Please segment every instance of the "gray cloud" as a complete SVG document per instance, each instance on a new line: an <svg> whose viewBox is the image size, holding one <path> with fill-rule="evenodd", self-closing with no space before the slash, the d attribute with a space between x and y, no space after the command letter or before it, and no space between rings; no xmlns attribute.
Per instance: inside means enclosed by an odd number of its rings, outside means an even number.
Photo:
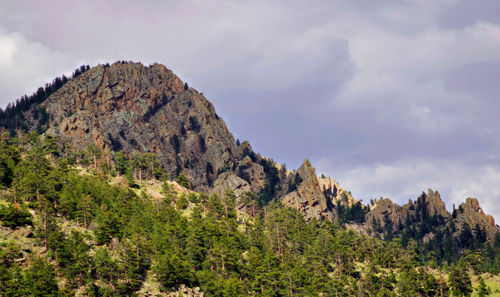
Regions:
<svg viewBox="0 0 500 297"><path fill-rule="evenodd" d="M210 99L237 138L250 140L256 150L291 168L297 168L305 157L310 158L320 171L332 175L360 198L387 196L403 202L429 187L440 189L448 203L457 203L469 196L477 196L486 210L499 218L500 212L493 202L500 198L498 175L500 165L499 84L495 82L500 78L500 22L497 1L463 1L453 0L431 1L192 1L60 1L5 0L0 5L0 104L4 106L14 99L37 88L61 73L69 73L81 63L95 64L123 60L163 63Z"/></svg>

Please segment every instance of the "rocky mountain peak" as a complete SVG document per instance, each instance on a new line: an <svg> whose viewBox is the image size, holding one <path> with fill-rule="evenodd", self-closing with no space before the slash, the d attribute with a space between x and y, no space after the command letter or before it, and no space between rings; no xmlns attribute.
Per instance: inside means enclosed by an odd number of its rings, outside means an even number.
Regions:
<svg viewBox="0 0 500 297"><path fill-rule="evenodd" d="M195 189L199 190L208 189L220 173L232 170L239 161L240 149L223 121L217 114L212 104L200 93L183 82L171 71L161 64L146 66L139 63L128 63L118 62L111 65L99 65L70 80L39 105L51 115L46 133L58 136L69 143L75 150L84 149L91 144L95 144L104 151L121 151L130 156L133 152L154 153L169 175L174 178L180 173L184 174ZM29 129L35 129L38 123L33 109L27 111L25 117L30 119Z"/></svg>
<svg viewBox="0 0 500 297"><path fill-rule="evenodd" d="M472 198L468 197L465 202L461 204L456 212L455 224L461 228L465 224L466 224L473 229L477 226L485 230L488 239L492 240L497 232L499 232L498 226L496 226L494 218L490 215L486 215L480 206L477 198Z"/></svg>
<svg viewBox="0 0 500 297"><path fill-rule="evenodd" d="M284 204L298 209L308 220L315 219L333 220L342 216L342 212L347 210L350 217L357 211L363 217L354 221L360 224L365 219L365 226L391 224L394 231L401 222L419 223L423 220L438 218L437 225L442 226L454 219L459 227L466 224L472 227L477 225L488 230L489 238L498 230L492 217L484 214L476 198L468 198L452 219L441 199L439 192L430 190L417 199L401 207L388 199L378 200L368 213L366 208L334 180L326 177L318 178L312 165L307 158L296 172L290 171L255 153L248 141L236 142L225 123L217 114L213 106L202 94L190 87L165 66L158 64L148 66L138 63L118 62L111 65L99 65L92 68L86 67L71 79L60 80L56 87L33 97L29 104L24 104L20 116L11 121L17 123L19 118L23 120L22 125L2 125L3 129L15 128L30 131L37 130L60 138L75 150L84 150L94 143L106 154L119 151L130 157L137 153L153 153L169 177L174 180L179 174L185 175L191 187L195 190L223 195L226 189L232 189L238 197L249 191L268 195L257 195L264 205L272 199L280 199ZM2 123L9 123L4 116ZM44 111L47 116L39 117Z"/></svg>
<svg viewBox="0 0 500 297"><path fill-rule="evenodd" d="M344 206L352 206L360 201L354 198L350 192L341 187L339 183L330 177L318 177L319 185L323 192L325 196L331 200L334 204L339 203Z"/></svg>
<svg viewBox="0 0 500 297"><path fill-rule="evenodd" d="M284 196L281 200L283 204L297 209L304 214L305 217L308 221L312 219L320 220L324 218L331 220L335 219L334 218L333 205L331 200L327 199L322 191L314 169L308 159L305 159L303 163L296 172L300 176L301 182L297 185L297 189L290 193Z"/></svg>
<svg viewBox="0 0 500 297"><path fill-rule="evenodd" d="M382 198L375 201L375 204L371 207L370 211L366 216L366 224L365 222L366 229L372 230L377 228L384 229L388 227L386 225L390 224L392 229L396 228L399 223L404 221L408 215L406 209L398 205L391 200L387 198Z"/></svg>
<svg viewBox="0 0 500 297"><path fill-rule="evenodd" d="M426 213L429 217L439 216L445 219L450 219L451 215L447 210L445 204L441 198L439 191L434 191L429 188L427 193L422 193L415 203L425 209ZM405 205L403 207L411 212L413 203L409 203Z"/></svg>
<svg viewBox="0 0 500 297"><path fill-rule="evenodd" d="M312 165L308 159L304 159L304 161L302 165L297 169L297 174L301 177L303 182L307 181L311 181L314 183L318 182L317 181L317 177L315 171L315 167L314 169Z"/></svg>

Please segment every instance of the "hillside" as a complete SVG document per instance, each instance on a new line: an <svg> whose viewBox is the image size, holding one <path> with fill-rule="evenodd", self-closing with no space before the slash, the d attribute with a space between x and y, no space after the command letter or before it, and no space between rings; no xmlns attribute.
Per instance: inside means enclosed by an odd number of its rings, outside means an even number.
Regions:
<svg viewBox="0 0 500 297"><path fill-rule="evenodd" d="M390 296L432 296L453 290L456 281L451 276L500 272L500 232L492 217L483 212L477 199L469 198L451 213L447 211L439 193L431 189L401 207L388 199L374 200L365 206L331 178L318 176L308 159L293 172L254 152L248 142L235 140L209 101L200 93L183 82L163 65L144 66L138 63L118 62L112 65L79 68L71 78L61 78L31 96L26 96L0 113L1 141L0 168L0 219L2 223L2 294L10 296L36 294L45 290L71 296L148 295L182 291L189 294L215 296L255 295ZM37 274L50 276L38 281ZM422 289L410 286L421 282Z"/></svg>

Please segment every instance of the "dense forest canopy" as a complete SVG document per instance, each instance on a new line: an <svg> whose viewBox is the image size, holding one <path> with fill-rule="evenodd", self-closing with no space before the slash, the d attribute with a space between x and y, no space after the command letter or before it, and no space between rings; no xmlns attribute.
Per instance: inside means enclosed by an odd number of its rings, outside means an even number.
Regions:
<svg viewBox="0 0 500 297"><path fill-rule="evenodd" d="M2 238L0 245L0 296L74 296L76 292L89 296L129 296L142 293L146 285L158 284L160 292L177 291L181 286L198 287L209 296L469 296L472 291L471 276L487 272L498 275L500 267L500 235L492 243L479 239L480 231L460 235L462 246L450 247L460 251L449 257L446 242L423 241L418 231L430 227L425 224L441 224L440 218L428 219L417 200L418 215L406 223L415 234L404 231L394 232L383 240L346 229L345 220L357 220L357 213L365 211L362 207L347 210L337 223L313 220L307 223L297 210L285 207L271 199L274 185L271 173L266 191L258 195L249 193L242 199L245 208L236 208L237 200L233 192L227 191L222 197L189 191L189 185L181 173L176 179L181 187L167 179L153 154L138 153L128 156L120 152L103 152L95 145L84 151L73 151L57 138L20 133L17 139L3 133L0 143L0 214ZM151 194L149 185L160 184L159 195ZM488 293L488 286L480 285L476 290ZM454 244L443 230L444 240Z"/></svg>

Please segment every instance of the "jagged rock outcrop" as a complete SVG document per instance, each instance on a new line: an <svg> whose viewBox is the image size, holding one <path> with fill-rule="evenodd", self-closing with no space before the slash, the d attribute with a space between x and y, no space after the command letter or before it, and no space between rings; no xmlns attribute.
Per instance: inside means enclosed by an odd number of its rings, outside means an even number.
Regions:
<svg viewBox="0 0 500 297"><path fill-rule="evenodd" d="M468 228L473 236L478 236L477 232L485 232L485 238L480 240L493 240L499 229L492 216L486 215L480 207L477 198L467 198L465 203L461 204L453 215L448 212L445 205L438 191L433 191L429 189L427 193L422 193L415 202L411 200L406 204L400 207L388 198L377 200L366 217L366 222L360 227L367 232L378 234L384 236L393 232L400 232L411 231L406 234L413 234L416 230L425 242L434 237L435 234L449 230L453 230L454 236L458 238L461 233Z"/></svg>
<svg viewBox="0 0 500 297"><path fill-rule="evenodd" d="M404 228L406 224L413 223L424 220L431 220L437 224L436 227L440 228L440 226L446 224L451 219L451 215L446 209L446 205L442 200L438 191L433 191L429 189L427 193L422 193L415 202L411 200L401 207L387 198L376 200L370 211L366 216L365 229L377 232L376 229L380 231L389 229L395 231L399 228ZM390 227L385 225L390 224Z"/></svg>
<svg viewBox="0 0 500 297"><path fill-rule="evenodd" d="M263 166L257 162L262 159L262 156L254 153L252 147L248 141L243 141L240 146L240 150L242 158L239 162L237 168L236 168L238 176L246 180L250 184L252 192L257 192L264 186L265 182L265 174Z"/></svg>
<svg viewBox="0 0 500 297"><path fill-rule="evenodd" d="M234 137L229 132L224 122L216 113L213 106L202 94L184 84L174 73L162 65L156 64L146 67L139 63L116 63L110 66L100 65L92 68L76 78L69 81L40 104L50 115L49 129L45 133L58 136L72 145L74 149L85 149L89 144L94 143L103 150L123 150L127 155L135 151L155 153L158 159L170 176L175 177L180 172L187 176L192 186L198 190L206 190L211 182L215 181L220 173L233 170L241 160L241 149L236 145ZM27 111L26 116L32 123L31 129L35 129L36 120L33 111ZM249 182L254 190L259 188L259 181L257 177ZM255 168L252 163L248 168Z"/></svg>
<svg viewBox="0 0 500 297"><path fill-rule="evenodd" d="M456 216L454 220L455 224L458 228L458 229L462 229L464 224L468 224L474 233L476 225L480 228L484 229L486 233L488 240L493 240L497 232L499 232L499 228L495 223L494 218L490 215L486 215L480 206L477 198L467 198L465 202L461 204L456 212Z"/></svg>
<svg viewBox="0 0 500 297"><path fill-rule="evenodd" d="M345 190L340 186L338 182L333 179L329 177L319 177L318 180L319 185L325 196L331 200L334 205L338 202L342 204L341 205L350 207L359 202L359 201L354 198L350 192Z"/></svg>
<svg viewBox="0 0 500 297"><path fill-rule="evenodd" d="M427 194L422 192L422 195L417 199L416 204L421 204L425 209L428 216L431 217L438 216L443 218L448 221L451 217L450 213L446 210L446 206L441 197L439 192L429 189ZM409 202L403 206L406 210L414 214L416 211L415 207L411 206L415 204L413 202Z"/></svg>
<svg viewBox="0 0 500 297"><path fill-rule="evenodd" d="M248 182L239 177L233 172L225 172L220 175L214 183L212 188L210 192L216 194L220 197L224 195L227 190L233 191L235 195L237 200L241 197L247 192L251 192L251 188Z"/></svg>
<svg viewBox="0 0 500 297"><path fill-rule="evenodd" d="M384 199L377 200L370 210L370 211L366 216L365 229L369 230L373 232L377 232L377 229L384 230L387 224L391 224L391 229L393 229L397 226L399 222L404 222L408 214L406 209L398 205L391 200L387 198L382 198Z"/></svg>
<svg viewBox="0 0 500 297"><path fill-rule="evenodd" d="M323 218L333 221L334 217L335 217L333 207L331 200L327 199L322 191L317 177L315 171L310 162L306 159L297 172L301 179L300 185L297 185L297 189L283 197L281 201L284 205L298 209L299 211L303 213L307 221L313 219L320 220Z"/></svg>

